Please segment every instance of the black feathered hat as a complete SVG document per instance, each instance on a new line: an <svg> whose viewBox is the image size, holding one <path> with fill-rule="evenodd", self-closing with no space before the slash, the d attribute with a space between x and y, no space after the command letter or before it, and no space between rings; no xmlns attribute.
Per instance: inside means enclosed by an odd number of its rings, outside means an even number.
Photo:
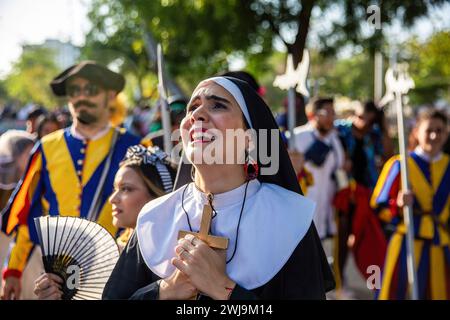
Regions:
<svg viewBox="0 0 450 320"><path fill-rule="evenodd" d="M125 85L125 78L121 75L93 61L83 61L78 64L71 66L53 79L50 84L52 91L57 96L66 96L66 81L74 76L78 76L84 78L93 82L106 89L109 89L118 92L122 91Z"/></svg>

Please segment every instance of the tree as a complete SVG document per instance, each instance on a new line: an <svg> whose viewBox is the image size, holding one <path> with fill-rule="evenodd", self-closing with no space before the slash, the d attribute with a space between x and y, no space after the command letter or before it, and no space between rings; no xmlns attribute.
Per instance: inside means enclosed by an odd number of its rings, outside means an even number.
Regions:
<svg viewBox="0 0 450 320"><path fill-rule="evenodd" d="M304 0L302 1L253 1L252 6L257 20L263 29L270 30L274 37L279 38L285 46L289 54L292 54L295 67L302 59L303 53L306 43L312 11L315 5L324 6L323 1L311 0ZM282 35L288 32L292 34L294 41L289 41Z"/></svg>
<svg viewBox="0 0 450 320"><path fill-rule="evenodd" d="M445 0L436 0L405 2L401 0L384 1L362 0L341 0L332 2L323 0L251 0L247 1L229 0L218 1L204 0L165 0L155 1L135 0L93 0L89 14L93 27L88 37L87 46L93 48L106 48L121 54L124 60L131 61L134 69L141 75L155 69L155 59L146 55L142 24L156 42L162 43L169 71L183 88L190 91L198 80L228 69L232 57L239 57L245 59L256 73L257 77L267 71L267 62L273 51L273 43L277 40L284 44L287 52L293 55L294 63L300 62L307 41L311 19L323 19L325 12L339 9L343 13L341 19L331 23L331 29L319 32L319 48L322 55L334 56L343 47L349 44L357 44L365 48L370 55L382 48L384 35L381 29L371 33L363 32L368 16L367 11L368 5L379 4L381 21L383 26L391 24L395 20L399 20L406 26L410 26L418 18L425 16L431 7L445 2Z"/></svg>
<svg viewBox="0 0 450 320"><path fill-rule="evenodd" d="M411 105L430 104L439 99L450 101L450 67L447 61L450 54L450 31L435 32L428 40L420 42L416 37L410 39L399 47L402 54L399 60L409 62L409 72L415 83L415 88L410 91ZM367 49L347 58L324 57L314 50L311 51L311 61L310 80L320 82L319 95L343 95L353 99L360 99L364 100L371 97L373 93L372 81L373 77L373 60ZM388 61L384 61L384 73L389 66Z"/></svg>
<svg viewBox="0 0 450 320"><path fill-rule="evenodd" d="M416 39L412 39L406 44L405 49L409 53L410 72L415 82L415 87L411 92L411 98L413 103L422 104L432 103L439 98L443 98L450 102L450 66L447 59L450 55L450 31L443 31L434 34L428 41L421 43Z"/></svg>
<svg viewBox="0 0 450 320"><path fill-rule="evenodd" d="M334 2L334 6L322 6L321 10L336 10L336 6L342 9L342 17L338 21L334 21L332 27L328 32L324 32L320 34L320 49L323 54L333 56L343 47L349 44L358 45L362 47L372 55L378 50L383 50L385 33L384 33L385 27L391 25L395 22L400 22L403 27L408 28L412 27L417 20L428 15L431 8L439 6L449 1L447 0L409 1L397 0L391 0L387 1L379 0L340 0ZM381 25L379 29L371 30L367 30L368 25L368 18L374 14L379 15ZM376 6L375 12L368 12L369 6Z"/></svg>
<svg viewBox="0 0 450 320"><path fill-rule="evenodd" d="M149 71L156 72L156 61L145 52L144 31L143 24L157 43L162 43L169 74L184 77L177 79L183 87L190 91L195 83L204 76L213 74L228 67L228 56L233 52L246 49L251 45L257 24L250 10L245 8L241 1L206 1L196 0L184 1L180 0L154 1L114 1L98 0L92 2L91 9L89 14L93 27L87 38L87 55L102 47L117 52L126 62L131 62L132 68L124 71L131 71L142 76Z"/></svg>
<svg viewBox="0 0 450 320"><path fill-rule="evenodd" d="M5 81L0 79L0 101L3 100L4 100L8 99L8 95L5 83Z"/></svg>
<svg viewBox="0 0 450 320"><path fill-rule="evenodd" d="M367 52L360 52L348 58L343 58L339 59L333 58L324 58L314 51L312 55L311 79L314 84L316 81L320 84L318 94L324 96L329 96L342 95L354 99L360 99L365 100L371 98L373 94L373 73L372 62Z"/></svg>
<svg viewBox="0 0 450 320"><path fill-rule="evenodd" d="M52 107L56 106L58 102L54 97L51 91L49 84L55 75L60 71L57 67L54 61L53 52L49 49L38 47L28 47L22 54L16 63L14 63L11 73L5 78L5 87L10 98L17 99L23 104L31 102L43 105L47 107Z"/></svg>
<svg viewBox="0 0 450 320"><path fill-rule="evenodd" d="M148 60L142 49L142 33L136 19L131 18L131 13L125 11L124 5L119 1L93 1L88 15L93 25L92 29L87 35L86 40L86 44L82 50L82 58L95 60L105 65L114 63L120 67L120 71L128 77L133 76L132 82L136 82L137 95L143 96L145 91L145 79L148 72Z"/></svg>

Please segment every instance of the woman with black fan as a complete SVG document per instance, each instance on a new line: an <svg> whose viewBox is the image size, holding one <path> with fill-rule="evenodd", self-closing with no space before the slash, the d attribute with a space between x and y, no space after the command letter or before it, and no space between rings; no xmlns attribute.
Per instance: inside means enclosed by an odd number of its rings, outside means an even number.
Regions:
<svg viewBox="0 0 450 320"><path fill-rule="evenodd" d="M204 299L325 299L325 292L334 288L334 280L312 220L315 204L303 197L287 152L283 144L274 118L268 106L246 82L230 77L217 77L202 81L195 90L190 100L186 115L181 124L183 148L186 157L193 165L192 182L145 205L139 215L135 231L115 267L103 293L104 299Z"/></svg>
<svg viewBox="0 0 450 320"><path fill-rule="evenodd" d="M140 145L136 145L128 148L127 152L115 176L114 187L114 191L109 200L112 206L113 225L124 230L117 240L118 247L122 250L125 246L136 225L138 213L147 202L171 191L173 187L173 180L175 173L173 166L165 153L157 147L146 148ZM45 273L38 278L35 283L35 293L39 299L59 299L62 295L61 287L62 283L61 278L54 274L49 273Z"/></svg>

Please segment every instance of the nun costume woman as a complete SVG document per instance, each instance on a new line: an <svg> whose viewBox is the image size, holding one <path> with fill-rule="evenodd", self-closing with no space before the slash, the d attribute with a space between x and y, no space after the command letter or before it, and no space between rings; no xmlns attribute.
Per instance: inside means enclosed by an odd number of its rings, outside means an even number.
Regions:
<svg viewBox="0 0 450 320"><path fill-rule="evenodd" d="M278 161L278 170L273 174L264 174L263 170L272 165L256 154L254 160L234 169L242 171L243 181L233 188L216 193L204 192L206 184L199 183L198 174L211 179L219 165L192 165L195 169L193 180L170 193L146 204L139 214L136 229L123 252L105 288L103 299L190 299L165 294L167 286L172 282L177 271L194 287L194 297L198 299L219 299L244 300L267 299L325 299L325 293L334 288L335 283L315 227L312 221L315 207L314 203L303 196L289 157L278 131L275 145L270 139L270 131L278 128L270 109L257 93L244 81L230 77L216 77L202 81L194 91L181 127L190 129L200 122L208 129L230 123L241 116L245 129L254 129L257 145L266 144L271 161ZM226 239L226 250L213 250L205 237L205 228L203 224L205 208L211 208L212 217L206 231L212 238ZM199 251L202 257L222 252L223 261L219 268L201 269ZM189 135L191 141L183 141L184 152L189 154L189 148L195 148L195 130L193 135ZM220 280L215 283L204 283L215 277ZM202 261L218 261L216 256ZM186 236L180 240L180 231L185 231ZM205 136L201 136L197 142L204 142ZM222 175L225 182L229 180L228 176ZM270 130L265 135L261 129ZM181 164L180 173L186 164Z"/></svg>

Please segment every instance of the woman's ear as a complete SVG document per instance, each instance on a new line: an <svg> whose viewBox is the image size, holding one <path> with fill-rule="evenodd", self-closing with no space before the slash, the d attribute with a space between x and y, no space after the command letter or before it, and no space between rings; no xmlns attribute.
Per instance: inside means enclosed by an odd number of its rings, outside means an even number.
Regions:
<svg viewBox="0 0 450 320"><path fill-rule="evenodd" d="M416 148L418 144L418 129L417 127L413 127L410 134L408 137L408 146L410 151L414 150Z"/></svg>
<svg viewBox="0 0 450 320"><path fill-rule="evenodd" d="M248 140L246 144L246 160L247 158L253 161L257 161L257 154L256 139L257 138L252 135L248 137Z"/></svg>
<svg viewBox="0 0 450 320"><path fill-rule="evenodd" d="M309 122L310 121L315 120L316 115L312 112L311 111L307 111L306 114L306 116Z"/></svg>
<svg viewBox="0 0 450 320"><path fill-rule="evenodd" d="M415 127L413 128L411 134L412 132L412 137L416 140L418 140L418 127Z"/></svg>
<svg viewBox="0 0 450 320"><path fill-rule="evenodd" d="M245 131L245 148L246 152L250 155L252 155L253 154L256 148L256 132L254 131L255 130L249 129Z"/></svg>

